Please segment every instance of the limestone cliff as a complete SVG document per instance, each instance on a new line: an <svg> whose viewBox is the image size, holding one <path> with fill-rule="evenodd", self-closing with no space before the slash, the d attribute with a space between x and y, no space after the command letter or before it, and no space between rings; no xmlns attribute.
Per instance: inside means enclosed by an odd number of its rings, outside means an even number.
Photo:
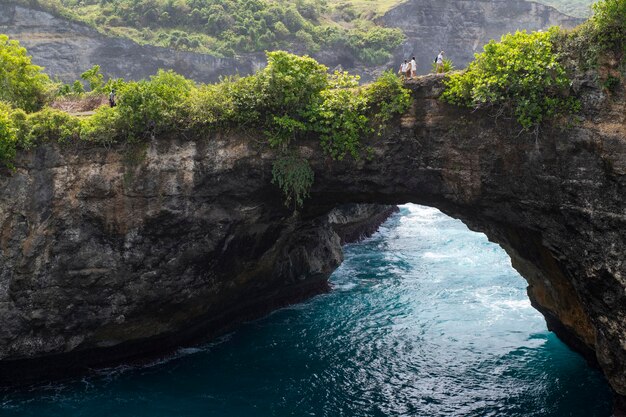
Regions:
<svg viewBox="0 0 626 417"><path fill-rule="evenodd" d="M328 276L341 260L340 238L333 230L327 213L342 203L418 203L437 207L497 242L510 254L513 264L528 281L530 299L561 338L599 364L619 398L626 398L626 265L623 258L626 245L626 99L623 88L608 94L587 78L576 79L572 87L584 100L580 123L573 126L545 125L538 137L521 134L515 121L494 118L489 112L472 112L440 103L441 79L431 75L411 84L414 100L411 110L378 137L367 139L375 155L370 160L334 162L324 157L316 140L300 142L298 151L309 159L317 179L303 214L295 215L282 205L280 193L270 184L273 153L251 133L209 133L204 138L158 137L144 147L103 149L48 144L18 156L15 172L2 172L0 184L0 375L16 378L119 360L163 350L215 332L250 314L323 290ZM335 213L331 218L336 224L342 218Z"/></svg>
<svg viewBox="0 0 626 417"><path fill-rule="evenodd" d="M8 0L0 3L0 33L5 33L20 41L32 55L34 63L45 67L48 73L66 82L78 79L81 73L97 63L106 76L140 79L155 73L159 68L172 69L194 80L205 82L216 81L220 76L238 73L244 75L252 73L265 65L265 54L243 54L237 58L219 58L208 55L140 45L123 38L106 37L86 25L69 21L39 10L18 6ZM397 50L393 61L377 67L366 67L358 63L356 57L348 49L324 50L312 54L317 60L331 68L339 67L363 75L366 80L390 67L395 68L401 60L416 55L421 74L429 72L432 60L439 50L444 49L459 68L464 67L489 39L499 39L502 34L521 29L544 29L554 25L571 27L579 23L578 19L571 18L549 7L523 0L472 0L458 1L410 0L388 12L379 22L385 26L402 28L408 38L405 44ZM290 52L307 53L301 47L293 45Z"/></svg>

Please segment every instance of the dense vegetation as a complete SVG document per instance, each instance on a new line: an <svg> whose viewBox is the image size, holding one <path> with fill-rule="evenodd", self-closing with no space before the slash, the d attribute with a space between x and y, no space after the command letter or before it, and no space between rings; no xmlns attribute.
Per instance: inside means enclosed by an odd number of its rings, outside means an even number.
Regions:
<svg viewBox="0 0 626 417"><path fill-rule="evenodd" d="M394 74L386 73L372 84L360 86L357 77L342 73L329 74L326 67L309 58L277 51L268 53L268 66L253 76L228 78L217 84L199 85L171 71L160 71L148 80L128 82L110 80L105 84L96 67L84 72L83 77L96 92L114 85L117 89L118 103L116 107L100 107L92 117L77 118L65 112L46 107L38 111L35 107L22 108L21 103L28 103L39 94L37 89L22 89L22 100L0 100L0 161L10 166L18 148L28 149L44 141L70 142L83 141L107 145L115 143L136 143L159 134L182 134L188 137L211 130L231 128L260 130L279 156L273 169L274 181L284 192L287 204L300 207L312 184L313 174L306 160L300 157L294 149L295 141L307 137L320 137L323 150L337 160L349 155L357 159L366 153L360 140L380 129L395 115L404 111L409 103L409 93ZM22 57L26 60L25 67L30 67L30 59L16 43L8 43L9 47L0 48L11 57ZM21 86L25 80L17 76L5 78L9 86ZM36 74L27 81L36 86L40 81L41 69L35 66ZM8 66L0 60L0 72ZM53 86L46 77L47 89Z"/></svg>
<svg viewBox="0 0 626 417"><path fill-rule="evenodd" d="M595 69L603 57L610 56L618 60L624 69L626 50L626 0L603 0L593 5L594 14L590 19L570 33L561 32L559 41L558 41L562 54L567 56L571 60L579 63L585 69Z"/></svg>
<svg viewBox="0 0 626 417"><path fill-rule="evenodd" d="M465 72L452 75L445 81L447 88L442 97L447 102L473 108L496 107L499 114L514 115L525 130L537 126L545 119L576 110L578 103L576 99L566 96L562 93L569 88L570 80L563 65L559 63L552 40L555 31L527 33L525 31L503 36L500 43L492 41L484 47L484 52L478 55Z"/></svg>
<svg viewBox="0 0 626 417"><path fill-rule="evenodd" d="M373 64L383 64L391 58L391 53L403 40L402 32L398 29L384 28L361 16L351 2L332 2L325 0L87 0L17 0L30 4L34 4L75 20L83 21L102 31L128 37L141 43L205 52L222 56L233 56L238 53L282 49L311 53L319 51L340 48L350 51L364 63Z"/></svg>
<svg viewBox="0 0 626 417"><path fill-rule="evenodd" d="M503 36L500 43L492 41L484 47L484 52L477 55L465 72L453 74L445 80L446 90L441 98L447 102L476 109L483 108L493 108L496 116L515 117L525 130L533 128L536 133L542 121L559 116L565 116L576 112L580 107L580 101L571 95L570 88L573 73L591 69L597 74L599 83L608 90L614 90L622 81L626 67L626 0L601 0L593 6L594 14L586 23L571 31L563 31L556 27L546 32L519 32ZM618 62L618 69L607 67L606 62Z"/></svg>

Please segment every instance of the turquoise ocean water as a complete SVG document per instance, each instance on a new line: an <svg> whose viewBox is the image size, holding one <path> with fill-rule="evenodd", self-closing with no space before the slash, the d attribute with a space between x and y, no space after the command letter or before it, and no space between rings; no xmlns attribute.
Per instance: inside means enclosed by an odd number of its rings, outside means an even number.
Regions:
<svg viewBox="0 0 626 417"><path fill-rule="evenodd" d="M332 277L333 292L276 312L263 319L249 323L209 345L180 351L175 356L141 367L118 367L90 376L17 391L0 391L0 416L39 417L123 417L208 416L223 417L308 416L348 417L407 416L504 416L587 417L611 415L609 388L599 373L587 367L584 361L548 332L541 316L530 305L525 292L526 283L511 267L509 258L499 246L432 208L406 204L370 240L346 246L346 260Z"/></svg>

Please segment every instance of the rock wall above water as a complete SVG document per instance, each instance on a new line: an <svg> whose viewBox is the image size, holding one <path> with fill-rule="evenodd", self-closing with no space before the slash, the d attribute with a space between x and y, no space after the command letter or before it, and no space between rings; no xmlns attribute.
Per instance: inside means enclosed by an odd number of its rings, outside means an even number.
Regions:
<svg viewBox="0 0 626 417"><path fill-rule="evenodd" d="M0 330L0 383L35 380L42 377L84 371L86 366L99 366L161 353L180 345L206 339L245 320L326 290L328 277L342 260L341 242L372 232L393 210L393 206L351 205L304 219L283 206L281 194L269 183L272 174L265 171L265 161L245 138L215 136L197 142L164 137L132 151L142 155L139 165L128 162L128 149L110 150L87 148L64 149L43 145L19 161L16 172L3 171L0 176L0 261L0 318L5 321Z"/></svg>

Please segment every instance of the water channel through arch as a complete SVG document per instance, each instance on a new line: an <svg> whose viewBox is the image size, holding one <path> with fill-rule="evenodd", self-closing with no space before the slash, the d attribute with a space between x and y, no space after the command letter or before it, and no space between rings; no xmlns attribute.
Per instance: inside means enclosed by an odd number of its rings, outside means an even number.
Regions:
<svg viewBox="0 0 626 417"><path fill-rule="evenodd" d="M346 260L331 278L332 292L284 309L249 324L209 345L181 351L173 357L138 368L122 367L102 371L99 375L51 384L26 392L0 395L0 416L99 416L170 415L230 417L297 416L560 416L564 415L609 416L611 408L610 392L604 379L546 329L543 317L532 308L525 293L526 283L512 267L507 254L497 245L433 208L405 204L399 213L392 216L371 239L346 247Z"/></svg>

